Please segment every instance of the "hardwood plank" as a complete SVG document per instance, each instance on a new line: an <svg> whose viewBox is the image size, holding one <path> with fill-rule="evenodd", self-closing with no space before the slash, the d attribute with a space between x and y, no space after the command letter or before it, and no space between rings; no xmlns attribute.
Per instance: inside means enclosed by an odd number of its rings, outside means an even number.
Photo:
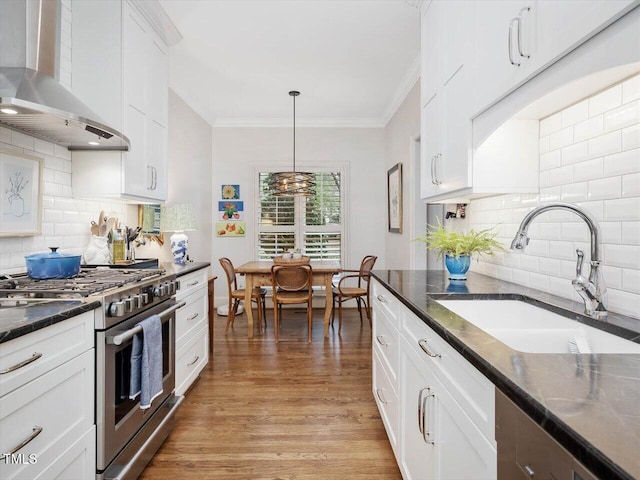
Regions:
<svg viewBox="0 0 640 480"><path fill-rule="evenodd" d="M342 335L337 335L337 322L328 339L323 339L322 322L323 310L314 311L313 343L306 343L306 319L303 311L292 309L286 310L279 345L274 343L271 320L264 335L247 339L246 315L237 316L233 329L224 335L225 317L215 318L213 358L202 373L200 380L188 394L177 415L176 427L141 476L141 480L176 478L182 480L203 479L358 480L396 480L401 476L371 392L371 332L366 318L361 327L357 310L344 310Z"/></svg>

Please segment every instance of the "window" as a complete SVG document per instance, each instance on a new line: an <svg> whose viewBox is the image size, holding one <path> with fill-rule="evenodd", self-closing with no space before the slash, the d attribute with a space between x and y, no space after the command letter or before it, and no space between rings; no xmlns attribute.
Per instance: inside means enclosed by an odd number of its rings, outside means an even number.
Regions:
<svg viewBox="0 0 640 480"><path fill-rule="evenodd" d="M343 193L341 187L344 175L340 169L333 169L329 171L316 171L316 195L312 197L277 197L270 195L268 185L270 171L259 171L258 176L258 195L259 203L258 210L257 241L258 259L268 259L294 248L300 248L303 253L317 260L342 260L344 232L343 217Z"/></svg>

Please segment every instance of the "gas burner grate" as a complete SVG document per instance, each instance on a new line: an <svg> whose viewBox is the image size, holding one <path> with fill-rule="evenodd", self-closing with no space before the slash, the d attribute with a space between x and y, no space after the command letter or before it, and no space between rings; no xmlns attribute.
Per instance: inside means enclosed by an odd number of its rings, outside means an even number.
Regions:
<svg viewBox="0 0 640 480"><path fill-rule="evenodd" d="M27 298L50 298L85 297L161 275L166 272L161 269L95 269L82 269L77 276L67 279L51 279L41 280L29 278L27 274L9 275L0 278L0 298L16 298L20 297Z"/></svg>

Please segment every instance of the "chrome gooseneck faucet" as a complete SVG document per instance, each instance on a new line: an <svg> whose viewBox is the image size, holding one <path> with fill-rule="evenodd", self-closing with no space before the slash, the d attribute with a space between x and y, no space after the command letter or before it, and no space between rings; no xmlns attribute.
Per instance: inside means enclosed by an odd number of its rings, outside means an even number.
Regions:
<svg viewBox="0 0 640 480"><path fill-rule="evenodd" d="M528 228L533 219L542 213L552 210L567 210L573 212L586 222L590 232L591 257L589 277L582 276L582 266L585 252L579 249L575 250L577 254L576 277L571 283L584 301L586 314L594 318L601 319L607 317L607 301L606 288L602 274L599 268L601 259L600 254L600 232L598 224L589 213L572 204L561 202L554 202L538 206L525 216L511 244L511 249L524 251L529 242L529 238L527 234Z"/></svg>

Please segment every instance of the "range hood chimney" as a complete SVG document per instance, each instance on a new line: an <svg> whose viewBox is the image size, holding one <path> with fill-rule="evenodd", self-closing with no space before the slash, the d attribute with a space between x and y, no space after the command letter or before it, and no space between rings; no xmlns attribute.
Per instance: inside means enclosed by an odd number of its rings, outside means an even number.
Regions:
<svg viewBox="0 0 640 480"><path fill-rule="evenodd" d="M129 140L118 131L105 125L96 114L55 79L59 42L60 0L0 0L0 125L65 147L71 150L116 150L125 151L129 149Z"/></svg>

